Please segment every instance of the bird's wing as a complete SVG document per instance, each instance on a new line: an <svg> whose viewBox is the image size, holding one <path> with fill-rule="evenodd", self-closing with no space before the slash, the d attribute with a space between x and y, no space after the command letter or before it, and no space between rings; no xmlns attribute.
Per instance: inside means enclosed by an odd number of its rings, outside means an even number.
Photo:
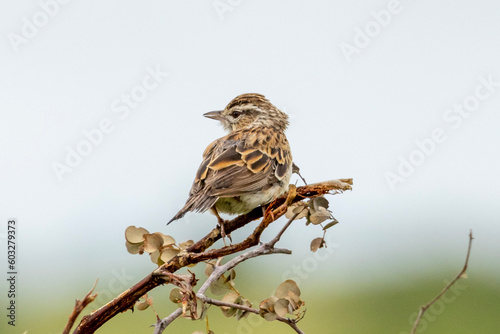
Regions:
<svg viewBox="0 0 500 334"><path fill-rule="evenodd" d="M169 223L184 216L189 211L204 212L212 207L220 197L234 197L257 192L284 178L292 165L292 158L288 142L283 133L267 132L259 132L248 130L241 130L232 133L211 143L206 149L203 155L203 161L198 170L187 201L183 208L171 219Z"/></svg>
<svg viewBox="0 0 500 334"><path fill-rule="evenodd" d="M205 190L207 196L220 197L232 197L256 192L262 190L267 186L283 179L290 168L292 161L288 142L283 133L263 133L242 130L217 140L208 147L204 154L204 159L198 171L192 190L192 194Z"/></svg>

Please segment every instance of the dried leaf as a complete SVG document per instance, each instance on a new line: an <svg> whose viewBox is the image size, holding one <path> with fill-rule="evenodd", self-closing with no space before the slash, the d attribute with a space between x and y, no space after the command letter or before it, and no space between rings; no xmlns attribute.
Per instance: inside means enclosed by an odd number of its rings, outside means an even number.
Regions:
<svg viewBox="0 0 500 334"><path fill-rule="evenodd" d="M197 302L196 314L196 318L199 319L204 319L206 315L206 312L208 308L206 304L201 302Z"/></svg>
<svg viewBox="0 0 500 334"><path fill-rule="evenodd" d="M178 288L174 288L170 291L169 298L173 303L180 303L182 299L183 296L180 289Z"/></svg>
<svg viewBox="0 0 500 334"><path fill-rule="evenodd" d="M152 262L158 265L162 265L164 263L160 258L160 252L158 249L150 254L150 258Z"/></svg>
<svg viewBox="0 0 500 334"><path fill-rule="evenodd" d="M143 251L143 244L141 243L131 243L128 241L126 241L126 245L127 251L131 254L135 254L142 253Z"/></svg>
<svg viewBox="0 0 500 334"><path fill-rule="evenodd" d="M269 321L273 321L277 319L277 314L272 312L263 312L265 313L261 313L261 315L265 320Z"/></svg>
<svg viewBox="0 0 500 334"><path fill-rule="evenodd" d="M225 295L231 288L231 286L227 283L223 277L220 277L218 280L213 283L212 284L210 287L210 291L215 295Z"/></svg>
<svg viewBox="0 0 500 334"><path fill-rule="evenodd" d="M285 216L287 219L291 219L295 214L299 213L297 217L295 219L297 220L306 217L308 213L308 212L307 208L306 210L307 204L301 202L297 202L288 207L286 214L285 212Z"/></svg>
<svg viewBox="0 0 500 334"><path fill-rule="evenodd" d="M269 311L274 312L274 304L278 299L277 297L273 296L271 296L271 297L264 300L259 304L259 309L261 309Z"/></svg>
<svg viewBox="0 0 500 334"><path fill-rule="evenodd" d="M148 253L152 253L157 250L158 250L162 247L163 243L163 239L161 235L154 233L152 234L145 234L144 237L145 238L144 245L144 250Z"/></svg>
<svg viewBox="0 0 500 334"><path fill-rule="evenodd" d="M243 311L245 310L238 309L236 313L236 319L239 320L243 318L247 318L250 313L247 311ZM243 298L241 298L241 300L239 303L239 304L250 308L252 305L247 299Z"/></svg>
<svg viewBox="0 0 500 334"><path fill-rule="evenodd" d="M231 291L225 295L222 299L223 302L234 304L238 304L237 300L241 297L236 293L233 291ZM235 315L238 309L231 307L221 306L220 308L225 317L231 317Z"/></svg>
<svg viewBox="0 0 500 334"><path fill-rule="evenodd" d="M231 269L227 275L225 279L225 282L229 282L234 280L236 276L236 271L233 269Z"/></svg>
<svg viewBox="0 0 500 334"><path fill-rule="evenodd" d="M214 269L214 264L211 263L207 263L204 273L208 278L212 273Z"/></svg>
<svg viewBox="0 0 500 334"><path fill-rule="evenodd" d="M318 249L323 247L325 243L324 239L322 237L318 237L318 238L313 239L310 245L310 249L312 252L316 252Z"/></svg>
<svg viewBox="0 0 500 334"><path fill-rule="evenodd" d="M224 296L222 299L223 302L229 303L236 304L238 299L240 298L240 295L233 291L231 291L225 295Z"/></svg>
<svg viewBox="0 0 500 334"><path fill-rule="evenodd" d="M326 220L331 218L331 214L327 209L323 207L319 207L317 211L316 209L310 216L310 222L315 225L319 224L325 221Z"/></svg>
<svg viewBox="0 0 500 334"><path fill-rule="evenodd" d="M275 312L274 306L275 302L279 299L274 296L271 297L263 301L259 304L259 308L260 312L259 313L262 317L268 321L272 321L276 319L277 318L277 314Z"/></svg>
<svg viewBox="0 0 500 334"><path fill-rule="evenodd" d="M142 311L147 309L150 305L146 302L140 302L136 303L136 306L137 310Z"/></svg>
<svg viewBox="0 0 500 334"><path fill-rule="evenodd" d="M285 298L289 298L289 291L293 292L296 296L300 296L300 290L297 284L294 280L286 280L286 281L280 284L277 289L275 293L275 295L278 299Z"/></svg>
<svg viewBox="0 0 500 334"><path fill-rule="evenodd" d="M338 223L338 222L335 218L335 220L329 223L323 227L323 230L326 230L330 228Z"/></svg>
<svg viewBox="0 0 500 334"><path fill-rule="evenodd" d="M291 219L293 216L294 215L293 210L293 206L294 205L290 206L287 209L287 213L286 211L285 216L287 219Z"/></svg>
<svg viewBox="0 0 500 334"><path fill-rule="evenodd" d="M166 263L179 254L180 251L176 249L171 248L167 248L163 250L162 249L160 259L164 262Z"/></svg>
<svg viewBox="0 0 500 334"><path fill-rule="evenodd" d="M128 242L133 243L140 243L144 241L144 234L149 234L149 231L143 228L138 228L134 226L129 226L125 231L125 237Z"/></svg>
<svg viewBox="0 0 500 334"><path fill-rule="evenodd" d="M192 240L186 240L188 241L181 242L179 245L179 247L183 250L187 249L188 248L194 244L194 241Z"/></svg>
<svg viewBox="0 0 500 334"><path fill-rule="evenodd" d="M316 197L310 201L310 207L315 211L317 211L322 207L326 209L328 209L329 205L329 203L327 199L323 196L319 196L317 197Z"/></svg>
<svg viewBox="0 0 500 334"><path fill-rule="evenodd" d="M288 290L288 297L285 298L290 302L290 308L292 312L298 309L302 305L302 301L300 299L299 295L298 295L294 292L290 290L289 292Z"/></svg>
<svg viewBox="0 0 500 334"><path fill-rule="evenodd" d="M274 305L275 312L278 316L283 317L290 312L288 311L290 302L286 299L279 299Z"/></svg>
<svg viewBox="0 0 500 334"><path fill-rule="evenodd" d="M176 243L175 239L171 236L170 235L166 235L160 232L154 233L162 236L163 241L163 246L174 245Z"/></svg>

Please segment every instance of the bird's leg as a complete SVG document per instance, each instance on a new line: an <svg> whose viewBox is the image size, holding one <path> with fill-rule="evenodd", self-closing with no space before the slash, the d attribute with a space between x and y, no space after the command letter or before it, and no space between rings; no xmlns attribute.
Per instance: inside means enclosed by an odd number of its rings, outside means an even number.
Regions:
<svg viewBox="0 0 500 334"><path fill-rule="evenodd" d="M266 208L262 205L263 215L263 219L267 218L265 217L269 215L270 215L273 222L275 218L272 208L275 204L277 200L277 197L275 197L274 200L269 203ZM296 189L295 185L289 185L289 189L287 197L285 203L287 207L291 205L293 200L297 195Z"/></svg>
<svg viewBox="0 0 500 334"><path fill-rule="evenodd" d="M266 207L262 206L263 214L263 219L265 219L267 215L270 215L273 222L275 219L274 214L272 209L271 209L273 205L276 200L276 198Z"/></svg>
<svg viewBox="0 0 500 334"><path fill-rule="evenodd" d="M223 240L225 246L227 246L225 241L225 237L228 236L228 237L232 243L231 235L226 235L224 226L226 222L219 214L215 206L215 204L211 209L215 216L217 217L219 225L220 225L221 232L221 236Z"/></svg>

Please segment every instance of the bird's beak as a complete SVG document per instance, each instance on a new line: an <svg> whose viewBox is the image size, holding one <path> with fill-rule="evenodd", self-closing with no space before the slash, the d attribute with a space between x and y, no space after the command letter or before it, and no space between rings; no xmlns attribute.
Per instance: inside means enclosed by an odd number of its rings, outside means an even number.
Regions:
<svg viewBox="0 0 500 334"><path fill-rule="evenodd" d="M208 118L221 121L223 120L222 111L222 110L220 111L214 111L208 112L202 115Z"/></svg>

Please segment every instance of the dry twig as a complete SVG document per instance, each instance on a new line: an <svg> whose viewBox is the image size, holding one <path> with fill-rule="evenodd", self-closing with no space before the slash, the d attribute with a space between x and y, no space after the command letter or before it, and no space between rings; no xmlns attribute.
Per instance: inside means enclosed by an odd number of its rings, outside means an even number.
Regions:
<svg viewBox="0 0 500 334"><path fill-rule="evenodd" d="M94 301L97 296L97 294L91 295L96 287L97 283L97 279L93 287L82 300L76 300L75 302L75 306L70 316L67 324L63 331L63 334L69 334L71 329L79 315L87 305Z"/></svg>
<svg viewBox="0 0 500 334"><path fill-rule="evenodd" d="M416 333L417 328L425 312L447 292L460 278L466 278L466 271L467 271L471 248L473 238L472 229L469 234L469 241L467 253L465 263L462 269L452 281L430 302L420 307L420 310L410 333L411 334Z"/></svg>

